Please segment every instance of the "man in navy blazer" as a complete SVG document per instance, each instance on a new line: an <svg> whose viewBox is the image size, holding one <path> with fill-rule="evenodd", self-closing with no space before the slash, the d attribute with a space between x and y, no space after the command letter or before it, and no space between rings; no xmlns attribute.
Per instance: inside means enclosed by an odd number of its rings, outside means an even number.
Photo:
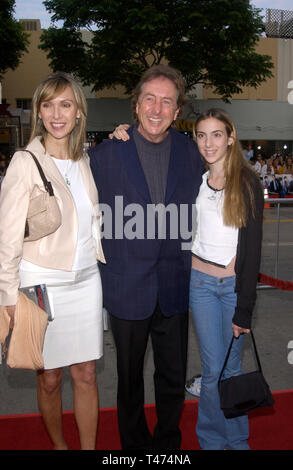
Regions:
<svg viewBox="0 0 293 470"><path fill-rule="evenodd" d="M180 73L168 66L161 65L150 68L143 75L133 94L133 107L136 123L128 131L130 138L125 142L117 139L107 140L90 150L92 172L98 188L101 208L103 212L103 248L107 264L100 266L103 286L104 304L110 315L111 326L117 350L118 387L117 404L120 435L123 449L180 449L181 435L178 425L184 399L187 352L189 290L191 259L189 242L192 236L192 210L201 182L203 165L195 143L188 137L170 128L184 104L184 83ZM152 438L146 422L144 411L143 363L149 336L151 336L155 366L154 383L158 421Z"/></svg>

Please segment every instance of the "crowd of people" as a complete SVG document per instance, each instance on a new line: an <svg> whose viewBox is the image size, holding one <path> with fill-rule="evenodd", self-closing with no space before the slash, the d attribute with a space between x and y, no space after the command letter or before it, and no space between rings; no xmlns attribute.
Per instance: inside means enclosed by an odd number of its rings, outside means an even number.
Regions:
<svg viewBox="0 0 293 470"><path fill-rule="evenodd" d="M217 383L231 339L235 338L224 377L241 373L241 353L244 334L250 333L261 254L264 197L261 183L251 165L244 157L234 124L222 109L211 109L202 113L195 122L194 140L174 130L173 125L185 103L185 86L182 74L168 65L156 65L145 71L133 92L132 105L134 125L118 126L111 138L90 149L88 156L84 150L87 110L85 98L79 85L68 74L58 73L49 76L37 87L32 102L32 131L29 146L14 154L3 181L0 196L0 305L6 308L13 330L19 287L46 283L55 317L46 330L43 354L45 368L37 371L38 404L54 449L67 449L62 426L62 372L65 365L70 368L74 392L74 409L82 449L95 449L98 415L98 394L95 363L103 354L103 304L109 313L117 354L117 409L121 443L123 451L159 449L172 450L180 449L181 437L179 422L185 395L189 313L190 308L199 340L202 365L202 378L196 434L202 450L248 450L249 424L247 415L226 419L220 405ZM27 210L32 199L44 193L46 189L32 156L33 152L52 186L60 208L62 223L53 233L43 234L33 241L27 241L25 233ZM152 342L155 370L154 377L157 423L153 433L149 429L144 411L144 359L149 337ZM186 209L188 234L181 230L181 219L165 218L165 237L160 237L162 219L148 215L158 205ZM129 237L124 229L135 206L143 212L140 236ZM102 238L100 203L111 210L114 236ZM123 220L118 215L117 195L122 206Z"/></svg>
<svg viewBox="0 0 293 470"><path fill-rule="evenodd" d="M293 194L293 155L282 154L279 148L276 153L268 157L262 153L257 153L254 157L254 151L251 146L245 146L243 150L244 156L250 163L262 181L263 187L268 189L269 194L277 194L281 197L283 197L287 194Z"/></svg>

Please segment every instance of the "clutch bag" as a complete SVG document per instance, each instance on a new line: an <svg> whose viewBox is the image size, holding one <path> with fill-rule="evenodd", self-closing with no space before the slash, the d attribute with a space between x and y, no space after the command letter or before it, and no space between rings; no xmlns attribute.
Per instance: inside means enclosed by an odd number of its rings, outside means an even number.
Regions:
<svg viewBox="0 0 293 470"><path fill-rule="evenodd" d="M5 347L5 342L9 335L10 317L7 312L6 307L1 306L0 317L0 342L4 347L4 352L7 348L7 365L12 368L23 369L37 370L45 368L42 354L45 334L48 323L48 314L33 301L27 297L24 293L20 291L16 305L14 323L9 343L8 348Z"/></svg>

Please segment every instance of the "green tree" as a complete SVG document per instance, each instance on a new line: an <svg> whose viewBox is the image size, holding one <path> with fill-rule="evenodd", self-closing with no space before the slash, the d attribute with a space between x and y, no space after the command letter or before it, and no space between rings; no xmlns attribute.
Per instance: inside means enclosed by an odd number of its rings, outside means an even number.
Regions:
<svg viewBox="0 0 293 470"><path fill-rule="evenodd" d="M0 51L1 49L0 58L0 80L8 69L15 69L18 65L23 54L27 50L28 40L28 36L24 31L22 25L13 18L15 0L1 0L0 11Z"/></svg>
<svg viewBox="0 0 293 470"><path fill-rule="evenodd" d="M264 28L263 22L259 10L251 6L247 0L126 0L55 0L45 0L44 4L52 16L52 22L63 21L63 28L52 27L43 32L41 48L47 52L51 67L55 70L62 70L73 73L86 85L92 85L95 90L122 84L129 94L145 69L166 60L171 65L179 69L184 75L188 89L199 83L214 86L223 99L229 99L234 92L241 92L241 87L247 85L255 87L273 75L271 70L273 66L270 56L255 53L255 47ZM80 30L91 31L90 42Z"/></svg>

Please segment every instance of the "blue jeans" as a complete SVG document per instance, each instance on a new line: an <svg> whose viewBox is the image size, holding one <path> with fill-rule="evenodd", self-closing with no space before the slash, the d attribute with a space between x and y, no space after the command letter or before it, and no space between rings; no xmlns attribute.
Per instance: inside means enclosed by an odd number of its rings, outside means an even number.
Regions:
<svg viewBox="0 0 293 470"><path fill-rule="evenodd" d="M202 380L198 412L196 431L199 443L202 449L249 449L247 441L249 433L248 415L230 419L226 419L220 407L218 388L218 380L232 336L232 319L234 314L237 298L235 291L235 276L219 278L192 269L190 284L190 306L199 342L202 367ZM224 378L233 375L239 375L241 371L241 353L243 341L243 335L234 341L233 345L225 371Z"/></svg>

